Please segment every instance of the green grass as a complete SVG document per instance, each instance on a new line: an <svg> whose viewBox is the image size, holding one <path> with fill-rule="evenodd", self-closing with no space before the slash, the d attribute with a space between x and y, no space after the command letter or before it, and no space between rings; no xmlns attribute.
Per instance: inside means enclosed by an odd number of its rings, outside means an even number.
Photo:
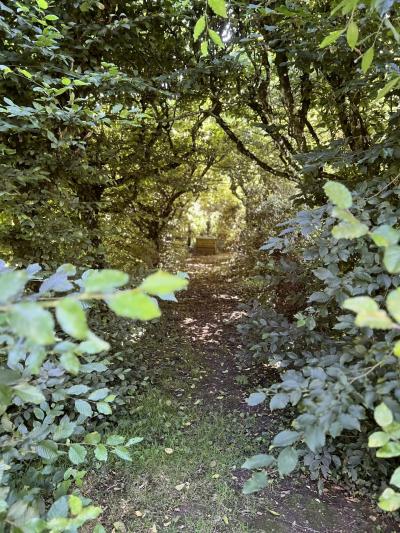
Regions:
<svg viewBox="0 0 400 533"><path fill-rule="evenodd" d="M237 477L237 471L246 456L254 451L249 436L253 423L251 418L242 418L220 412L208 413L200 406L193 406L184 401L179 402L161 394L159 390L153 390L140 399L140 406L129 419L124 419L113 432L131 437L142 436L145 440L133 450L133 463L124 463L114 459L87 478L85 492L103 507L104 511L101 521L106 526L134 532L147 532L156 527L158 531L188 531L209 533L216 531L247 531L246 520L255 513L253 500L241 494L241 482Z"/></svg>

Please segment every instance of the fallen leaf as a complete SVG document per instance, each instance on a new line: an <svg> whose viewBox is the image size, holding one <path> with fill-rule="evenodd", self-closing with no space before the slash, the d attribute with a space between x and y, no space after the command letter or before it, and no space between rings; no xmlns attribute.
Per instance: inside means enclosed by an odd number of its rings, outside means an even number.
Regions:
<svg viewBox="0 0 400 533"><path fill-rule="evenodd" d="M181 483L183 484L179 484L175 486L175 489L179 491L183 490L185 486L185 483Z"/></svg>

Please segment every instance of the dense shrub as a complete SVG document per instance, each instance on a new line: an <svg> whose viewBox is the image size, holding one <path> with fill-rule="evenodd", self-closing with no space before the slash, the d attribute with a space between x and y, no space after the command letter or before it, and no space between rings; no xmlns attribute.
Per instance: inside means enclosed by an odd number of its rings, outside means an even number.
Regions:
<svg viewBox="0 0 400 533"><path fill-rule="evenodd" d="M272 442L272 447L283 448L281 457L282 473L290 473L300 459L322 486L323 480L339 474L375 493L387 482L392 468L391 461L378 459L368 448L368 435L375 429L374 410L381 402L390 409L395 420L400 419L400 389L398 360L392 353L392 341L398 334L395 328L385 332L361 326L370 325L354 322L353 314L342 307L347 298L367 295L379 304L385 300L388 291L399 286L398 267L389 269L382 262L379 238L367 239L354 239L371 228L382 228L395 226L400 215L399 202L400 188L394 184L377 181L371 184L362 184L355 189L352 211L342 215L346 222L341 222L331 234L336 221L328 206L307 213L303 212L288 223L292 230L267 242L264 248L272 251L276 249L290 253L291 246L298 243L297 233L304 235L303 258L310 263L315 279L314 287L309 288L308 305L297 316L297 321L275 315L271 320L272 312L258 308L241 327L247 338L249 352L285 370L281 374L281 382L274 384L268 392L273 394L269 404L270 409L282 409L291 404L295 408L297 415L290 428L278 434ZM253 404L265 400L265 392L259 392L248 400Z"/></svg>
<svg viewBox="0 0 400 533"><path fill-rule="evenodd" d="M123 436L113 435L103 436L100 429L105 419L113 413L113 403L118 403L114 389L114 378L122 373L115 368L111 371L105 353L110 345L90 330L84 311L89 302L104 301L110 309L120 316L136 320L150 320L161 315L155 296L170 300L175 291L182 289L188 284L184 278L160 272L150 275L135 289L117 290L129 282L129 275L117 270L90 270L77 277L75 268L69 264L62 265L56 273L44 279L40 275L40 266L33 264L23 270L12 270L2 263L0 274L0 322L2 346L0 356L0 393L1 423L0 442L2 449L0 488L0 520L6 530L27 532L38 531L75 531L87 521L97 517L102 509L91 505L89 500L80 496L79 491L85 472L82 467L89 461L106 461L110 453L124 460L130 461L129 447L139 443L143 438L135 437L127 441ZM99 524L94 531L103 531ZM127 390L123 402L130 396Z"/></svg>

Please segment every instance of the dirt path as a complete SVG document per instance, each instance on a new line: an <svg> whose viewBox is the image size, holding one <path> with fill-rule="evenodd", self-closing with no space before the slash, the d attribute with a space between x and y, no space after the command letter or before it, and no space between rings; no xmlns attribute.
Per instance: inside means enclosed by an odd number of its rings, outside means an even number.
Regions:
<svg viewBox="0 0 400 533"><path fill-rule="evenodd" d="M186 269L190 276L189 290L179 294L179 303L163 302L163 316L160 322L150 325L140 340L133 343L133 351L125 358L132 367L132 379L137 379L137 361L151 364L142 394L132 396L132 407L128 415L122 415L117 431L127 437L142 436L145 440L134 452L132 464L116 462L90 475L85 492L104 509L101 521L108 531L143 533L264 533L344 533L389 532L397 530L377 514L376 506L366 501L351 497L339 487L331 485L322 497L318 495L315 484L302 474L282 481L276 474L271 474L271 486L256 495L245 496L240 492L249 472L239 467L248 456L267 451L272 435L280 430L284 424L279 415L264 408L249 408L244 400L252 390L252 384L246 385L246 370L238 368L236 356L241 346L236 327L241 315L237 305L246 298L237 281L232 279L232 256L222 255L210 257L195 257L188 260ZM128 327L124 350L128 347L132 336Z"/></svg>
<svg viewBox="0 0 400 533"><path fill-rule="evenodd" d="M202 382L200 395L204 398L205 409L210 411L221 407L229 412L241 413L246 416L250 413L258 418L254 435L266 435L277 426L276 414L269 413L264 409L250 409L244 400L252 390L237 383L240 371L236 365L236 355L241 348L236 326L242 314L238 309L241 298L234 280L230 276L232 257L227 255L195 257L188 260L187 269L190 276L190 289L172 312L171 319L181 328L183 336L188 337L197 355L201 357L206 373ZM277 479L270 488L252 498L258 501L260 512L248 527L248 531L283 532L307 532L324 533L394 531L396 526L383 520L376 511L376 507L365 501L347 495L341 487L330 485L323 496L318 495L315 484L300 474L297 479L281 480ZM249 472L243 471L238 474L238 490ZM279 516L270 512L264 508L279 509ZM260 453L268 451L261 446Z"/></svg>

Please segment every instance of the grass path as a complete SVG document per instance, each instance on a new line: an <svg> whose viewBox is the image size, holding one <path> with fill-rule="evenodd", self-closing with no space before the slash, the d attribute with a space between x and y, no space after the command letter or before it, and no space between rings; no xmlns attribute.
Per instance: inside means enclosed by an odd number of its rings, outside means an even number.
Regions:
<svg viewBox="0 0 400 533"><path fill-rule="evenodd" d="M109 532L191 532L195 533L242 532L261 532L360 533L396 530L377 517L375 507L348 496L338 487L331 486L323 497L319 497L313 484L301 474L295 479L281 481L276 477L268 488L256 495L248 496L241 495L241 486L249 473L239 468L247 456L267 450L271 433L280 430L280 420L264 410L249 410L244 400L248 393L234 360L241 341L236 332L236 323L240 316L238 305L240 301L237 286L230 277L230 256L190 259L186 268L191 278L190 289L182 295L178 304L166 304L162 321L148 329L139 346L154 358L153 385L136 399L131 414L120 422L117 432L130 436L143 436L145 441L135 450L132 463L113 462L94 471L88 478L85 492L105 509L100 520Z"/></svg>

